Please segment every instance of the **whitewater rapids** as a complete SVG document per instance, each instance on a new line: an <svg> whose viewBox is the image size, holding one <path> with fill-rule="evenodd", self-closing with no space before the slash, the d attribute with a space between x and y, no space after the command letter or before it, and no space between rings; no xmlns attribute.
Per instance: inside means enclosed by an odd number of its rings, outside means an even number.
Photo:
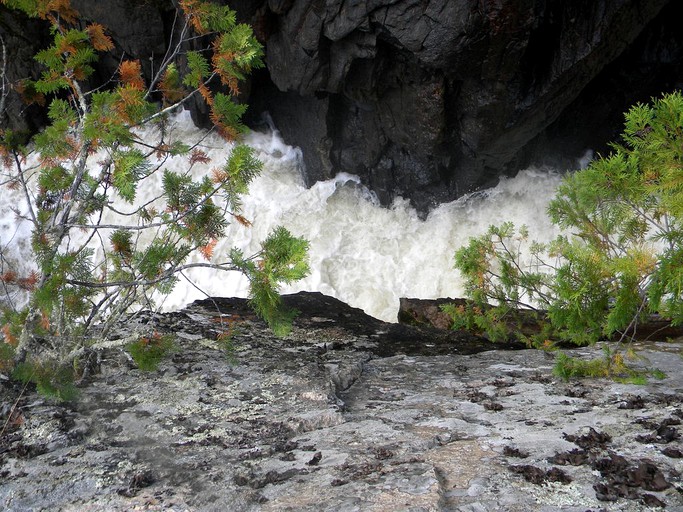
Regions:
<svg viewBox="0 0 683 512"><path fill-rule="evenodd" d="M473 236L480 234L490 225L508 221L529 226L532 238L542 241L552 240L556 232L544 212L561 178L560 174L548 169L526 169L511 179L502 179L498 187L462 198L435 209L422 221L407 200L397 199L390 208L382 208L372 193L362 186L356 176L342 173L335 178L306 189L302 176L302 159L300 150L284 143L276 129L267 133L253 132L245 139L264 163L264 171L252 184L248 195L243 198L244 216L254 224L249 229L235 222L228 228L228 237L215 248L216 258L235 245L250 255L258 250L259 244L275 226L280 225L309 240L311 274L303 280L281 289L282 293L317 291L333 296L378 318L395 322L400 297L434 298L463 296L462 280L453 266L453 253ZM203 269L194 269L186 273L193 284L182 279L170 295L159 301L163 310L174 310L197 299L209 296L248 296L248 280L239 273L225 273ZM0 242L6 254L13 254L20 262L28 259L30 224L17 218L10 208L26 209L19 192L1 186L0 191ZM188 112L182 112L174 117L176 137L189 144L204 137L200 145L214 161L199 171L206 172L223 163L231 148L219 137L202 132L193 125ZM186 160L180 158L170 161L168 168L180 170ZM139 189L140 202L154 195L154 190Z"/></svg>

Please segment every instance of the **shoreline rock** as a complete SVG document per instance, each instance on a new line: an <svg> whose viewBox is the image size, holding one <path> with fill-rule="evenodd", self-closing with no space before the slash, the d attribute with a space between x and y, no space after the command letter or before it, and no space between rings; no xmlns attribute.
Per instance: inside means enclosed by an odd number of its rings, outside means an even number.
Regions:
<svg viewBox="0 0 683 512"><path fill-rule="evenodd" d="M602 509L636 511L663 504L674 510L683 508L680 424L683 414L683 341L639 346L645 365L659 367L668 377L639 386L602 380L562 382L551 376L552 355L532 350L501 350L497 345L480 345L478 350L430 347L432 331L412 327L402 331L408 344L395 343L390 352L391 326L320 294L298 294L285 299L302 311L290 336L278 340L248 310L243 299L219 299L197 302L177 313L160 316L155 328L176 334L179 350L163 362L157 372L139 372L121 352L106 353L99 368L73 404L53 404L31 392L23 393L0 439L0 509L11 511L41 510L308 511L332 510L579 511ZM236 364L230 362L216 340L224 326L230 324ZM5 381L0 382L3 404L13 404L20 390ZM600 353L600 347L571 350L571 356L586 357Z"/></svg>
<svg viewBox="0 0 683 512"><path fill-rule="evenodd" d="M422 299L414 298L401 298L399 304L398 321L407 325L432 328L443 330L448 330L452 328L453 322L449 315L441 311L441 306L445 304L465 305L468 300L459 298ZM648 319L638 323L635 331L626 331L637 340L641 341L656 340L663 340L683 337L683 326L673 325L669 321L653 313ZM529 310L519 310L520 316L524 319L523 323L525 334L539 332L539 323L535 313ZM514 324L509 326L514 329Z"/></svg>

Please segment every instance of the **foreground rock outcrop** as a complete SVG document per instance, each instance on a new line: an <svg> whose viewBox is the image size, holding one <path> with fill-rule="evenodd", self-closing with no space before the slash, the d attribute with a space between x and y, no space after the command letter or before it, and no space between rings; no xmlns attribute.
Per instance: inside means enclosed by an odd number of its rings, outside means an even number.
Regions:
<svg viewBox="0 0 683 512"><path fill-rule="evenodd" d="M100 362L101 370L82 390L78 401L69 405L55 405L1 382L3 427L0 443L0 509L12 511L41 510L312 511L395 510L527 511L644 510L650 507L683 508L681 427L683 379L682 341L639 346L644 365L656 366L667 373L666 378L640 386L598 380L564 383L551 377L552 355L530 350L487 350L471 337L380 322L320 294L300 294L287 299L302 311L291 336L276 340L239 300L202 301L155 321L158 330L176 333L179 350L152 373L139 373L122 353L110 353ZM236 362L230 363L216 339L227 325L231 330ZM130 331L150 320L140 317L126 326ZM574 355L596 355L599 349L574 350Z"/></svg>

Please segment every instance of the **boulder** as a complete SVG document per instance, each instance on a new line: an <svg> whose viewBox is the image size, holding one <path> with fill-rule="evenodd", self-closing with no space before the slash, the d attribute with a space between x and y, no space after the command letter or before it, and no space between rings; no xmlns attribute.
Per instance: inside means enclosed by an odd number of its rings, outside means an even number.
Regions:
<svg viewBox="0 0 683 512"><path fill-rule="evenodd" d="M460 307L466 307L468 300L459 298L454 299L448 298L432 299L400 298L399 307L397 318L399 323L412 326L450 331L453 325L452 318L440 308L444 305L451 304ZM629 339L641 341L673 339L683 337L683 326L672 324L672 321L657 314L650 314L624 332L624 336ZM509 332L516 332L519 328L524 335L529 336L541 332L543 323L548 321L545 311L537 311L526 309L519 309L506 321ZM623 333L615 333L611 341L619 341Z"/></svg>

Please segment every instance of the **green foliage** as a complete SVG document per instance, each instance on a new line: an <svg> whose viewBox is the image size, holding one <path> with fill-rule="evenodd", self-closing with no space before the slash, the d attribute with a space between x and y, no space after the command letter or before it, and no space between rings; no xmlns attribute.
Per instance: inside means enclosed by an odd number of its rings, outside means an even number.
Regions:
<svg viewBox="0 0 683 512"><path fill-rule="evenodd" d="M15 9L20 10L26 14L30 16L37 16L37 0L2 0L2 3L11 9Z"/></svg>
<svg viewBox="0 0 683 512"><path fill-rule="evenodd" d="M585 360L571 357L562 352L556 355L555 364L553 370L554 375L566 381L574 378L593 377L591 378L602 377L607 377L609 373L608 369L610 365L610 361L604 357L595 359Z"/></svg>
<svg viewBox="0 0 683 512"><path fill-rule="evenodd" d="M44 158L66 158L74 152L74 141L70 136L77 119L77 114L64 100L56 99L50 103L48 114L53 123L35 137L36 148Z"/></svg>
<svg viewBox="0 0 683 512"><path fill-rule="evenodd" d="M39 187L46 192L62 192L69 189L73 182L73 177L63 166L56 166L54 167L48 167L44 169L43 173L39 176L38 181Z"/></svg>
<svg viewBox="0 0 683 512"><path fill-rule="evenodd" d="M237 348L234 335L235 333L234 327L230 326L227 330L218 335L217 341L219 348L225 355L227 361L232 365L237 364Z"/></svg>
<svg viewBox="0 0 683 512"><path fill-rule="evenodd" d="M228 203L235 209L239 211L241 207L240 195L245 193L248 189L249 185L256 176L262 172L262 162L255 157L253 149L243 144L239 144L234 147L228 160L221 170L220 181Z"/></svg>
<svg viewBox="0 0 683 512"><path fill-rule="evenodd" d="M228 126L234 128L239 133L243 133L247 130L246 126L242 124L241 119L248 106L245 104L238 104L228 95L218 93L215 95L213 107L213 119L216 124Z"/></svg>
<svg viewBox="0 0 683 512"><path fill-rule="evenodd" d="M502 342L509 341L514 337L513 333L505 321L505 318L508 308L504 307L489 307L483 310L472 302L465 305L444 304L440 309L452 319L452 328L456 330L464 330L485 336L488 339L493 342Z"/></svg>
<svg viewBox="0 0 683 512"><path fill-rule="evenodd" d="M547 211L553 223L572 234L562 235L548 245L534 244L525 260L519 246L525 236L516 233L511 223L491 227L487 233L471 240L468 245L456 253L456 266L465 277L467 293L480 308L485 305L535 308L546 312L555 337L581 344L593 343L602 338L625 337L637 331L637 326L655 312L677 324L683 320L683 217L683 97L677 92L655 100L651 105L637 105L627 113L622 143L613 145L614 153L594 160L587 169L566 175Z"/></svg>
<svg viewBox="0 0 683 512"><path fill-rule="evenodd" d="M16 365L12 374L13 379L26 383L33 383L36 387L37 391L46 397L54 399L61 402L66 402L71 401L76 398L78 391L75 385L75 373L73 367L51 360L38 362L24 362Z"/></svg>
<svg viewBox="0 0 683 512"><path fill-rule="evenodd" d="M112 253L122 258L122 261L129 260L133 253L133 233L124 229L118 229L111 234L110 238L110 242L113 250Z"/></svg>
<svg viewBox="0 0 683 512"><path fill-rule="evenodd" d="M543 315L537 312L528 310L521 311L504 304L495 306L489 305L483 306L469 300L466 304L459 305L453 304L442 304L441 309L452 321L451 328L455 330L463 330L483 336L493 342L504 342L517 341L523 343L529 347L540 348L546 350L553 349L555 333L549 323L543 321Z"/></svg>
<svg viewBox="0 0 683 512"><path fill-rule="evenodd" d="M187 51L187 63L189 71L183 80L184 84L190 87L197 88L210 73L210 66L208 61L198 51Z"/></svg>
<svg viewBox="0 0 683 512"><path fill-rule="evenodd" d="M234 29L218 38L215 43L216 53L219 57L214 59L214 63L220 76L223 77L234 77L239 80L243 80L252 69L263 67L263 51L261 46L256 40L253 34L251 27L243 24L238 24ZM221 55L229 56L229 58L220 58Z"/></svg>
<svg viewBox="0 0 683 512"><path fill-rule="evenodd" d="M66 30L53 26L54 40L53 45L37 53L35 59L47 68L42 74L41 79L36 82L35 87L38 92L48 94L57 92L61 89L69 89L73 80L83 81L90 76L94 70L91 64L97 60L96 50L90 45L90 39L88 33L83 30L70 29Z"/></svg>
<svg viewBox="0 0 683 512"><path fill-rule="evenodd" d="M174 339L172 335L162 335L155 332L152 336L146 337L142 337L136 341L128 344L126 348L141 371L155 371L164 357L174 351L175 347Z"/></svg>
<svg viewBox="0 0 683 512"><path fill-rule="evenodd" d="M533 242L529 248L530 262L526 264L521 263L522 247L528 240L528 231L524 225L517 231L511 222L498 226L491 226L484 235L470 239L468 244L455 253L455 267L461 271L465 281L465 290L471 301L465 306L453 308L446 305L441 308L455 321L454 326L482 333L493 341L521 341L531 346L548 348L550 340L558 337L553 329L537 320L544 315L541 311L550 305L550 297L556 287L546 270L546 266L541 257L547 246ZM527 332L520 326L531 317L541 326L538 332Z"/></svg>
<svg viewBox="0 0 683 512"><path fill-rule="evenodd" d="M662 380L666 378L667 377L666 373L660 370L655 368L650 371L650 375L655 379L658 380Z"/></svg>
<svg viewBox="0 0 683 512"><path fill-rule="evenodd" d="M464 305L459 305L449 303L441 305L440 309L450 317L452 323L450 327L454 330L464 330L472 332L477 330L478 328L476 321L478 311L475 310L471 303Z"/></svg>
<svg viewBox="0 0 683 512"><path fill-rule="evenodd" d="M182 34L183 41L174 40L149 85L143 79L140 62L121 59L117 75L98 89L87 90L98 52L112 51L114 45L97 22L84 26L67 0L0 0L5 5L50 22L53 43L34 57L44 68L39 80L22 84L33 96L46 95L48 126L28 144L10 131L0 132L2 186L20 186L30 202L26 217L33 225L31 240L36 271L27 276L5 272L3 251L1 281L8 294L17 287L30 295L27 307L3 311L1 361L12 359L19 378L36 383L41 391L66 397L68 383L62 369L73 367L72 361L98 346L91 336L104 337L117 318L133 307L153 308L156 295L169 293L183 271L197 266L246 273L251 280L253 307L280 333L286 332L292 316L283 309L278 291L280 285L302 278L308 271L306 260L307 243L279 228L264 241L259 254L246 256L236 249L226 254L213 254L218 242L225 237L229 220L250 224L241 216L240 197L263 167L249 147L237 143L227 161L210 164L216 171L199 173L196 164L209 164L211 159L198 148L191 148L168 130L167 114L192 97L205 100L218 133L231 142L246 130L240 119L247 107L234 101L239 82L251 70L262 65L263 52L248 26L236 24L233 10L204 0L180 0L178 10L186 25L174 35ZM153 366L155 358L169 347L165 339L153 337L130 346L141 367ZM157 141L141 141L134 130L153 122L156 128ZM156 187L157 197L145 205L137 205L141 187ZM173 172L164 166L168 157L185 159L186 169ZM183 53L190 41L213 40L213 44ZM199 264L189 257L198 252L209 262ZM126 211L114 204L114 195L126 201ZM155 180L161 174L161 189Z"/></svg>
<svg viewBox="0 0 683 512"><path fill-rule="evenodd" d="M13 367L13 361L15 354L14 347L5 341L0 341L0 373L4 373Z"/></svg>
<svg viewBox="0 0 683 512"><path fill-rule="evenodd" d="M134 201L138 183L147 175L151 166L143 153L138 149L131 149L126 151L115 151L113 155L113 161L112 184L122 198L131 203Z"/></svg>
<svg viewBox="0 0 683 512"><path fill-rule="evenodd" d="M90 107L91 115L86 116L83 121L82 130L83 139L97 143L105 147L115 147L119 146L129 147L134 144L135 139L131 130L131 126L126 124L119 114L118 108L120 97L113 92L109 91L93 92Z"/></svg>
<svg viewBox="0 0 683 512"><path fill-rule="evenodd" d="M307 260L308 242L304 239L293 237L284 227L278 226L267 238L262 244L262 269L267 276L269 281L274 282L289 284L306 276L310 271Z"/></svg>
<svg viewBox="0 0 683 512"><path fill-rule="evenodd" d="M634 369L628 364L627 359L634 359L638 357L630 348L625 353L605 347L603 347L603 357L590 359L574 358L562 352L557 354L552 374L566 381L575 378L609 378L624 383L643 385L647 383L649 377L660 380L666 377L665 373L657 369Z"/></svg>
<svg viewBox="0 0 683 512"><path fill-rule="evenodd" d="M181 254L188 251L183 245L179 247L169 241L165 241L162 239L154 239L151 244L141 251L137 251L133 256L134 263L142 278L151 281L168 276L167 269L178 257L182 258L185 255Z"/></svg>
<svg viewBox="0 0 683 512"><path fill-rule="evenodd" d="M277 334L283 336L289 334L291 327L291 321L297 312L285 309L274 283L290 283L303 278L310 272L307 259L308 241L294 237L284 227L277 227L262 244L262 248L257 258L246 259L240 250L234 248L231 254L231 259L238 268L247 275L250 281L250 294L251 304L259 315L264 318Z"/></svg>
<svg viewBox="0 0 683 512"><path fill-rule="evenodd" d="M24 154L25 150L25 146L30 136L25 132L6 129L6 130L0 129L0 148L4 149L3 153L6 152L14 152L17 154Z"/></svg>
<svg viewBox="0 0 683 512"><path fill-rule="evenodd" d="M474 238L455 254L455 265L465 277L466 291L479 312L475 317L462 319L459 325L475 325L492 331L490 312L502 309L506 315L525 308L539 310L546 318L544 329L549 338L567 340L579 345L594 343L600 339L627 339L637 333L638 327L654 313L676 325L683 322L683 156L683 95L675 91L647 105L637 104L627 113L621 144L613 144L613 153L596 159L586 169L567 174L547 210L552 222L566 232L549 244L533 244L525 257L520 244L526 240L526 228L518 233L510 223L491 227L485 235ZM623 373L626 367L615 366L614 359L586 362L559 357L556 372L564 378L579 375L592 376ZM510 336L520 338L518 329Z"/></svg>
<svg viewBox="0 0 683 512"><path fill-rule="evenodd" d="M195 0L181 0L181 5L194 26L200 33L204 34L212 32L229 32L234 29L236 21L236 14L227 6L223 6L210 2L199 2Z"/></svg>
<svg viewBox="0 0 683 512"><path fill-rule="evenodd" d="M159 87L163 94L167 102L175 102L181 100L184 95L181 82L181 77L177 67L174 63L170 63L167 67Z"/></svg>

